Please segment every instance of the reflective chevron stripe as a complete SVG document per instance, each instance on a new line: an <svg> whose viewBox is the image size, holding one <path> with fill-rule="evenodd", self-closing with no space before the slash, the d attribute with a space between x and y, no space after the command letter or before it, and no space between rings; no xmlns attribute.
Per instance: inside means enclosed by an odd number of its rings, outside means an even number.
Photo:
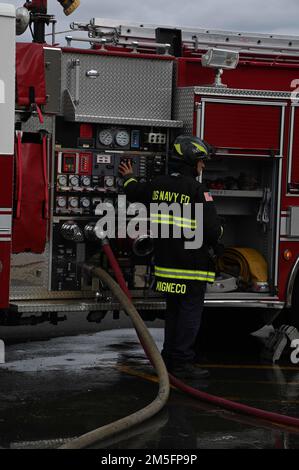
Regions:
<svg viewBox="0 0 299 470"><path fill-rule="evenodd" d="M190 219L181 217L173 216L169 214L157 214L153 213L149 216L151 217L151 222L160 224L171 225L175 225L181 227L189 228L192 229L196 229L197 227L197 221L194 219Z"/></svg>
<svg viewBox="0 0 299 470"><path fill-rule="evenodd" d="M189 270L177 269L167 268L155 266L155 276L163 278L175 279L194 280L211 282L215 282L215 272L210 272L198 270Z"/></svg>
<svg viewBox="0 0 299 470"><path fill-rule="evenodd" d="M138 182L137 181L135 178L131 178L127 180L124 184L124 188L126 188L130 183L134 181L134 182Z"/></svg>

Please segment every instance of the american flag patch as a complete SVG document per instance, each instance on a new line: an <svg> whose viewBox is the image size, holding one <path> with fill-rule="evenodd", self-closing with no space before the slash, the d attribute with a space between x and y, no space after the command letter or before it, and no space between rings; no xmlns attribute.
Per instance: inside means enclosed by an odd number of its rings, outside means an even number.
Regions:
<svg viewBox="0 0 299 470"><path fill-rule="evenodd" d="M213 198L210 192L205 192L204 195L206 201L208 202L212 202L213 200Z"/></svg>

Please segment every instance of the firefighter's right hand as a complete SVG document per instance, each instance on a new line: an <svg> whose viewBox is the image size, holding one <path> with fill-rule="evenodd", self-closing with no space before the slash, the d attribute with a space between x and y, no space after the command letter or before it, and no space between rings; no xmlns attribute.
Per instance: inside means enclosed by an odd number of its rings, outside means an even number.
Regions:
<svg viewBox="0 0 299 470"><path fill-rule="evenodd" d="M126 160L128 161L122 161L119 166L119 173L124 177L133 174L133 170L132 165L130 160Z"/></svg>

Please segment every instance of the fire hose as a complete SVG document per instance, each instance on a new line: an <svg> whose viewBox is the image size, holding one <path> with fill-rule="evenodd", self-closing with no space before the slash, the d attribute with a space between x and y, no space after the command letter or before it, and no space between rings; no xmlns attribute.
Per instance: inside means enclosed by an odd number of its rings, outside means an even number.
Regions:
<svg viewBox="0 0 299 470"><path fill-rule="evenodd" d="M154 366L158 375L159 381L159 391L154 401L144 408L126 417L76 438L60 447L60 449L79 449L89 447L97 442L111 437L118 433L128 430L132 427L142 423L156 414L164 407L168 400L170 388L169 383L168 373L159 351L153 339L130 299L128 290L121 271L110 247L108 244L104 244L103 249L106 254L115 273L116 278L120 285L117 284L108 273L101 268L85 267L91 274L97 277L108 286L113 294L118 300L131 319L146 353Z"/></svg>
<svg viewBox="0 0 299 470"><path fill-rule="evenodd" d="M299 428L299 418L292 417L256 408L206 393L185 384L170 374L168 379L168 373L161 356L150 334L131 301L131 296L118 263L110 246L107 240L103 242L103 250L115 275L118 285L108 273L101 268L85 266L87 270L106 284L128 314L132 320L142 346L149 360L156 369L159 380L159 391L157 397L151 404L129 416L85 434L83 436L76 438L60 447L60 449L76 449L89 447L93 444L113 436L138 424L153 416L160 411L167 402L169 394L169 381L173 386L195 398L226 409L252 416L278 424Z"/></svg>

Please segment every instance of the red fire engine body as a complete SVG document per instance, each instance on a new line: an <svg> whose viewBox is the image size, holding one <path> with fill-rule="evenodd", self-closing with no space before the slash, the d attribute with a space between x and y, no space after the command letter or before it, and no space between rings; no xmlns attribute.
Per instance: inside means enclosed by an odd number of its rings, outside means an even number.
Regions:
<svg viewBox="0 0 299 470"><path fill-rule="evenodd" d="M246 307L263 307L272 312L290 312L291 323L298 326L299 274L299 111L296 87L299 83L299 38L124 24L94 19L89 25L73 24L73 30L88 31L88 39L67 36L67 47L61 47L53 37L53 44L18 43L16 58L16 90L14 157L0 150L0 308L5 322L30 314L47 320L62 312L85 311L96 319L104 312L118 309L118 305L109 298L95 279L86 279L81 269L82 262L106 264L97 240L93 236L94 225L98 219L94 209L101 200L115 205L117 196L123 193L117 168L122 158L131 158L137 178L146 180L167 171L172 141L180 133L193 133L215 146L216 156L207 166L204 177L224 224L223 246L248 263L249 275L246 281L236 269L237 263L224 262L219 277L207 292L206 305L217 307L243 307L244 318L252 311ZM164 309L164 300L149 289L152 260L145 237L141 240L110 240L139 308L153 313Z"/></svg>

